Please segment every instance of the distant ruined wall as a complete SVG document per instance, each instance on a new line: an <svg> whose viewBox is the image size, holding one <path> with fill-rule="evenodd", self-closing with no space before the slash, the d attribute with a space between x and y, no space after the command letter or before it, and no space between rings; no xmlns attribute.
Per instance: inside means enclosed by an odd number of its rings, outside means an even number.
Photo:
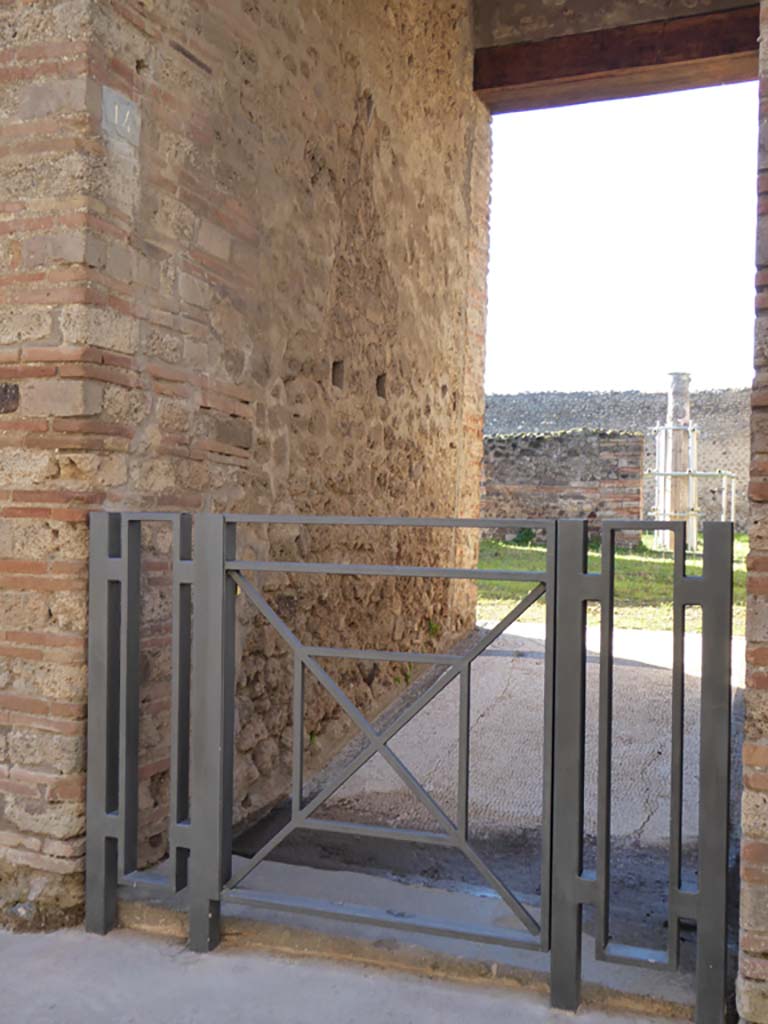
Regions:
<svg viewBox="0 0 768 1024"><path fill-rule="evenodd" d="M0 6L0 303L0 489L1 637L0 656L0 919L31 926L76 920L82 905L85 759L88 510L101 508L400 515L477 515L482 451L482 382L490 142L489 114L472 94L472 26L468 1L400 0L384 4L323 0L311 4L245 0L10 0ZM443 644L474 625L473 588L441 581L312 578L305 584L273 575L260 580L270 599L305 642L358 647L435 647L429 624L439 623ZM290 758L290 661L285 650L252 614L242 620L237 698L236 816L246 820L285 792ZM168 787L168 530L146 530L142 646L140 807L143 856L161 856ZM422 531L304 529L241 530L243 557L469 565L477 537ZM350 663L336 676L360 708L373 713L398 686L388 668ZM310 687L306 725L312 760L326 758L345 731L334 701Z"/></svg>
<svg viewBox="0 0 768 1024"><path fill-rule="evenodd" d="M645 469L652 470L655 463L655 445L652 427L665 420L667 395L663 393L617 392L534 392L509 395L490 395L486 397L485 434L558 431L579 428L640 431L645 434ZM745 530L749 520L748 490L750 457L750 389L691 391L691 419L699 429L698 466L702 471L727 470L736 473L736 507L735 518L738 529ZM720 519L720 485L715 481L699 481L699 502L705 519ZM654 499L653 480L646 478L644 505L646 515L650 514Z"/></svg>
<svg viewBox="0 0 768 1024"><path fill-rule="evenodd" d="M572 430L553 433L486 436L481 507L484 516L502 518L582 518L599 520L610 518L639 518L643 503L643 435L612 431ZM502 540L511 533L500 529L497 533Z"/></svg>

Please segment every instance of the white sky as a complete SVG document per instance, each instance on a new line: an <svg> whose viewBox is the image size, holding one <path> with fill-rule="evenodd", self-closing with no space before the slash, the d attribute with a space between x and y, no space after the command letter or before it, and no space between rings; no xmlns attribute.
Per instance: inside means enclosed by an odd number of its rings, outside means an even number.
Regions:
<svg viewBox="0 0 768 1024"><path fill-rule="evenodd" d="M497 116L493 125L493 170L486 380L487 393L550 390L666 389L668 371L691 371L693 389L749 386L752 376L758 103L756 82L678 93Z"/></svg>

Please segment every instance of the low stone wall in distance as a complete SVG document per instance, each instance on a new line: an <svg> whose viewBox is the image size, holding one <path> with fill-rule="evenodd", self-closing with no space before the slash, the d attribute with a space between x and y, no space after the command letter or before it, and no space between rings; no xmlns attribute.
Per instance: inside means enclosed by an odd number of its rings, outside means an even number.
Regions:
<svg viewBox="0 0 768 1024"><path fill-rule="evenodd" d="M650 472L655 466L655 437L652 427L665 421L667 396L664 392L612 391L608 392L535 392L486 396L484 434L489 435L550 432L580 428L645 432L645 469ZM691 391L691 419L698 428L698 469L707 472L722 470L733 472L736 476L734 519L739 530L746 530L749 519L748 487L750 464L750 388ZM718 479L699 480L698 495L702 520L717 521L721 516L721 489ZM653 481L648 479L645 491L645 513L649 518L655 499Z"/></svg>
<svg viewBox="0 0 768 1024"><path fill-rule="evenodd" d="M494 435L484 437L484 465L482 495L482 515L488 517L521 518L583 518L600 520L610 518L634 519L642 517L643 501L644 434L607 430L576 429L551 433ZM501 537L511 531L493 531Z"/></svg>

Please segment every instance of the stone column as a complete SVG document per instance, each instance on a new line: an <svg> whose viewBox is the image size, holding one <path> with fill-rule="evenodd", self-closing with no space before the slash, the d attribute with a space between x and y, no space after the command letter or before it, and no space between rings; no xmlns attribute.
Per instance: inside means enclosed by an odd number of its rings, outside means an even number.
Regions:
<svg viewBox="0 0 768 1024"><path fill-rule="evenodd" d="M690 375L686 373L670 373L666 425L668 429L665 472L670 473L686 473L690 468L689 433L687 429L690 425ZM667 478L667 517L672 520L687 520L690 504L689 478L672 476Z"/></svg>

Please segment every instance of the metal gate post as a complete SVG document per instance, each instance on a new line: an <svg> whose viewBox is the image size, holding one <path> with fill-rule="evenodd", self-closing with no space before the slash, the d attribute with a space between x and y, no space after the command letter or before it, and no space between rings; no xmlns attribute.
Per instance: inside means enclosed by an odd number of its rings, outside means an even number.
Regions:
<svg viewBox="0 0 768 1024"><path fill-rule="evenodd" d="M138 756L140 569L141 524L119 513L94 512L90 514L89 561L88 715L86 879L86 931L104 934L116 924L118 878L136 869L138 806Z"/></svg>
<svg viewBox="0 0 768 1024"><path fill-rule="evenodd" d="M111 559L119 555L119 517L96 511L89 516L89 621L88 654L88 712L86 868L86 931L104 935L115 925L117 912L117 830L109 828L108 815L117 812L116 772L118 752L116 742L119 709L115 698L119 692L119 577L113 578Z"/></svg>
<svg viewBox="0 0 768 1024"><path fill-rule="evenodd" d="M582 904L592 898L593 883L582 878L583 854L584 735L585 719L586 601L600 599L601 576L586 573L587 543L587 522L562 520L558 523L557 543L556 625L555 654L553 772L554 777L552 815L553 822L551 930L551 1005L561 1009L576 1010L580 1004L581 982Z"/></svg>
<svg viewBox="0 0 768 1024"><path fill-rule="evenodd" d="M223 515L199 514L195 519L193 555L192 630L193 635L190 712L190 811L191 833L189 869L189 947L196 952L206 952L220 942L220 889L231 873L234 704L234 651L236 586L225 570L225 560L235 558L235 525L227 523Z"/></svg>
<svg viewBox="0 0 768 1024"><path fill-rule="evenodd" d="M698 598L702 606L702 658L699 787L699 862L697 932L697 987L696 1024L719 1024L725 1019L727 988L727 899L729 814L732 597L733 523L704 523L703 575L698 584Z"/></svg>

